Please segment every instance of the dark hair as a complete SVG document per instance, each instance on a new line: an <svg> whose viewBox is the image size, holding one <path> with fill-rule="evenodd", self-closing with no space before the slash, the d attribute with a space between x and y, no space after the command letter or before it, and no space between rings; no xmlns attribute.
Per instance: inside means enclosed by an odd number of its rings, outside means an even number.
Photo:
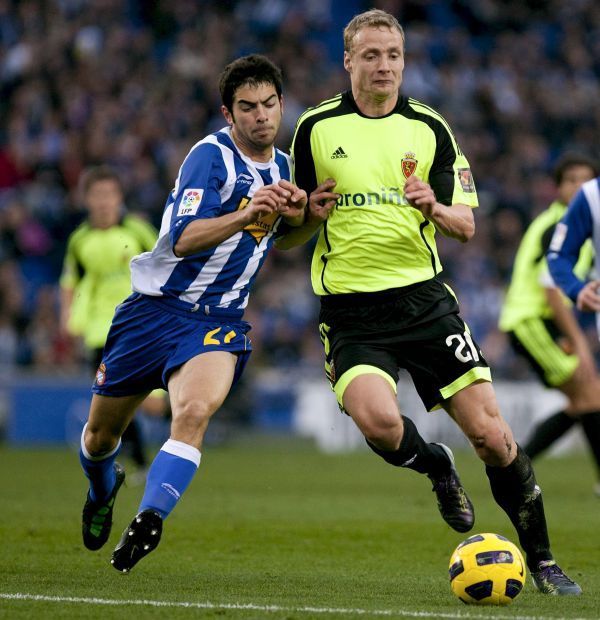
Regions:
<svg viewBox="0 0 600 620"><path fill-rule="evenodd" d="M117 173L110 167L106 165L98 165L86 169L82 174L79 182L82 195L85 196L93 185L97 182L108 180L114 181L118 185L121 192L123 192L123 188L121 180Z"/></svg>
<svg viewBox="0 0 600 620"><path fill-rule="evenodd" d="M564 176L568 169L577 166L588 166L593 172L593 176L595 177L599 175L599 170L597 161L590 157L584 154L570 152L572 153L566 153L559 158L553 169L553 177L556 184L559 185L562 183Z"/></svg>
<svg viewBox="0 0 600 620"><path fill-rule="evenodd" d="M274 86L278 96L281 97L282 91L282 77L281 70L265 56L258 54L253 54L239 58L227 65L221 74L219 81L219 87L223 105L231 112L235 93L237 89L244 85L257 86L261 84L270 84Z"/></svg>

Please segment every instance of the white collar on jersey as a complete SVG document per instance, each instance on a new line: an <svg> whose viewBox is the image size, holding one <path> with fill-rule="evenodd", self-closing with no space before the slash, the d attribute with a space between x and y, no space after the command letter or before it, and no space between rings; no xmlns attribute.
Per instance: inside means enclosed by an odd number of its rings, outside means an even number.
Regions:
<svg viewBox="0 0 600 620"><path fill-rule="evenodd" d="M268 162L260 162L256 161L242 153L232 136L232 131L230 126L226 126L220 131L226 133L229 137L237 152L243 161L252 165L256 168L261 169L269 169L275 160L276 150L273 146L271 157Z"/></svg>

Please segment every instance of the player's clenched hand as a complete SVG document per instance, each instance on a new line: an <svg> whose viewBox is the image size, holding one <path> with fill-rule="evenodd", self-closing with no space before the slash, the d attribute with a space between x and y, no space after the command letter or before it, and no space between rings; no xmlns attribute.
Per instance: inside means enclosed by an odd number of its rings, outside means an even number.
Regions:
<svg viewBox="0 0 600 620"><path fill-rule="evenodd" d="M252 197L249 203L244 210L244 214L248 219L248 223L253 222L280 209L286 202L289 197L289 192L281 188L277 185L272 184L263 186L256 191Z"/></svg>
<svg viewBox="0 0 600 620"><path fill-rule="evenodd" d="M405 197L411 206L419 210L424 216L430 218L437 204L437 200L434 192L430 185L420 179L416 175L412 175L405 181L404 192Z"/></svg>
<svg viewBox="0 0 600 620"><path fill-rule="evenodd" d="M583 311L600 312L600 295L598 292L600 289L600 280L593 280L588 282L579 293L577 297L577 308Z"/></svg>
<svg viewBox="0 0 600 620"><path fill-rule="evenodd" d="M331 210L335 205L340 195L331 191L338 183L333 179L329 178L317 186L310 195L309 200L309 209L308 220L314 223L319 223L327 219Z"/></svg>
<svg viewBox="0 0 600 620"><path fill-rule="evenodd" d="M287 180L281 179L278 183L278 187L289 195L282 194L286 201L284 205L280 206L278 210L287 221L293 225L298 225L302 224L304 220L305 210L308 201L306 192Z"/></svg>

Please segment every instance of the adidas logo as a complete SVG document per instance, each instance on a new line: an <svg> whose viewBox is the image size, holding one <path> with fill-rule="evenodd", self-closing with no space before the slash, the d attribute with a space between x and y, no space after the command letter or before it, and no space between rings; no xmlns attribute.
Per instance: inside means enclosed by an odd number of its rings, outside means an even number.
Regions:
<svg viewBox="0 0 600 620"><path fill-rule="evenodd" d="M334 152L331 156L331 159L334 159L347 158L348 156L344 151L342 147L340 145Z"/></svg>

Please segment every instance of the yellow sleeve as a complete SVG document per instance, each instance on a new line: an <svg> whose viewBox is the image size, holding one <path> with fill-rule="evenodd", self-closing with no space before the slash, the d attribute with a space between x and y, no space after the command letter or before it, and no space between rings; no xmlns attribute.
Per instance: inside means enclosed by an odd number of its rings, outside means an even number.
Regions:
<svg viewBox="0 0 600 620"><path fill-rule="evenodd" d="M139 241L143 251L148 251L152 250L156 242L158 235L158 231L148 222L137 216L128 216L127 226L134 232Z"/></svg>

